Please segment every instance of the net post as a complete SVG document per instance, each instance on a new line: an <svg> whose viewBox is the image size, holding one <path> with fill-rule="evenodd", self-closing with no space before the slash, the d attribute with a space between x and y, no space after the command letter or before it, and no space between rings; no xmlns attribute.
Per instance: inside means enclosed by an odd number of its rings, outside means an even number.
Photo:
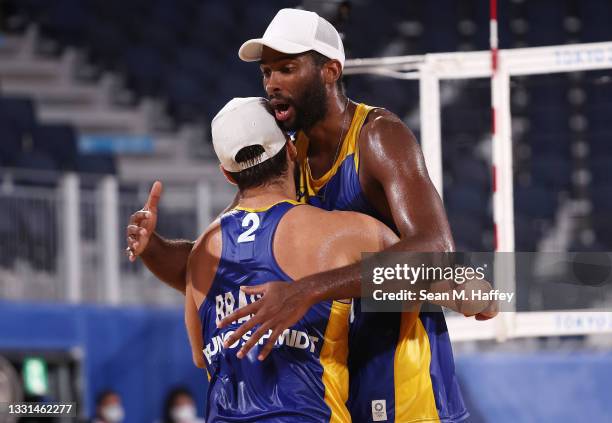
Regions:
<svg viewBox="0 0 612 423"><path fill-rule="evenodd" d="M438 192L441 198L443 198L443 182L442 159L441 136L440 107L440 88L439 79L434 70L435 59L430 56L426 56L425 62L421 65L419 83L419 87L421 131L421 145L425 161L431 181Z"/></svg>

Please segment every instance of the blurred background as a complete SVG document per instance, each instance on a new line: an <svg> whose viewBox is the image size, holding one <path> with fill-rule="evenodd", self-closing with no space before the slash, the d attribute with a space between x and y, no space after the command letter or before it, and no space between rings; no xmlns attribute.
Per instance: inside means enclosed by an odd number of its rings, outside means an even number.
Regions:
<svg viewBox="0 0 612 423"><path fill-rule="evenodd" d="M202 416L206 376L192 365L182 314L182 296L156 280L140 262L130 264L122 253L128 216L142 207L154 179L165 182L157 231L166 237L194 239L233 198L233 190L220 176L210 140L210 119L231 97L264 95L258 65L240 62L236 53L243 40L261 35L279 8L301 6L328 18L342 34L349 59L489 49L489 2L485 0L291 1L145 0L0 0L0 403L20 398L77 402L81 419L94 416L97 396L109 388L120 395L127 422L152 422L161 420L165 395L179 385L191 390ZM612 249L612 71L601 70L511 78L511 93L516 251L604 251ZM458 372L474 422L535 421L612 421L612 405L606 400L612 388L612 348L609 334L528 337L502 342L465 340L454 342ZM493 251L493 224L491 202L491 83L484 79L442 80L440 87L444 200L459 251ZM499 0L500 49L612 41L612 0ZM388 108L402 118L419 139L419 82L369 75L346 76L347 94L354 100ZM612 331L612 317L600 314L596 325ZM533 299L528 294L520 306L528 310ZM594 323L571 320L576 327Z"/></svg>

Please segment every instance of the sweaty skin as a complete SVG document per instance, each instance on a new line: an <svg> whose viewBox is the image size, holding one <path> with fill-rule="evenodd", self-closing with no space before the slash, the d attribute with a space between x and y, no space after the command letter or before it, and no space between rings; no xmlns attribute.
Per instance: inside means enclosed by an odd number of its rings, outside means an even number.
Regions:
<svg viewBox="0 0 612 423"><path fill-rule="evenodd" d="M274 238L274 254L281 269L293 279L298 279L327 270L358 262L363 251L376 252L398 241L397 236L385 225L369 216L353 212L325 211L306 205L293 208L281 221ZM186 304L186 320L195 365L203 367L201 327L199 317L195 311L202 304L214 277L220 257L221 247L220 224L217 220L195 245L189 260L188 270ZM266 324L260 325L238 353L240 358L255 345L257 340L272 328ZM296 307L299 311L296 316L304 315L311 306L302 300L291 304L285 304L285 307ZM242 290L248 295L262 293L270 298L275 292L246 287ZM260 361L271 351L273 343L267 343L260 353ZM249 320L240 328L246 331L253 330L257 323ZM281 335L282 330L275 328L269 337L276 340ZM299 250L300 259L295 261L295 255ZM289 283L285 282L274 282L279 285ZM254 208L267 205L260 204Z"/></svg>
<svg viewBox="0 0 612 423"><path fill-rule="evenodd" d="M276 230L273 247L275 259L282 270L290 277L295 280L320 272L360 261L362 252L376 252L396 243L398 238L389 228L379 221L369 216L354 212L326 211L307 205L301 205L290 210L280 222ZM212 223L195 244L189 259L187 274L185 317L195 365L203 367L201 324L197 310L203 302L215 276L222 251L222 239L219 219ZM289 164L289 170L281 183L267 185L251 189L241 195L239 206L257 209L285 200L292 200L295 192L295 184L292 176L296 151L291 144L287 150ZM255 345L256 340L269 331L270 327L261 325L238 353L239 357ZM288 306L299 308L301 315L306 313L310 305L302 301L298 301ZM262 349L260 359L264 358L271 350L273 343L269 343ZM253 329L257 322L248 321L240 328L246 331ZM258 287L246 287L242 290L248 294L259 293ZM276 340L282 332L276 330L271 333L271 338ZM274 290L269 294L262 292L269 298L274 295ZM287 285L287 282L276 282L276 285ZM299 261L295 256L299 251Z"/></svg>
<svg viewBox="0 0 612 423"><path fill-rule="evenodd" d="M359 137L360 163L359 178L367 199L376 207L383 217L393 221L400 235L400 241L385 251L428 252L449 252L454 250L454 242L441 200L429 178L421 151L411 131L391 112L381 109L371 111ZM345 111L346 99L336 85L342 71L339 61L330 60L318 69L308 54L288 55L264 47L260 68L262 72L264 87L274 108L280 101L291 104L303 94L307 81L313 74L325 83L326 95L326 115L310 128L302 128L309 141L308 161L314 177L318 178L332 166L341 136L347 129L356 106L352 101ZM352 265L302 278L291 284L278 285L273 282L258 287L258 293L266 292L260 300L226 317L220 324L226 325L248 314L256 314L251 320L276 330L284 330L301 317L302 308L288 307L287 304L303 303L309 306L324 299L340 299L360 296L360 264ZM190 244L184 243L180 249L159 238L151 238L153 243L151 254L147 253L145 264L155 261L155 274L171 285L183 291L185 270ZM287 130L299 121L296 108L291 106L282 115L282 124ZM488 319L496 314L493 303L476 315L476 319ZM162 252L173 248L175 262L164 267L169 258ZM232 343L243 334L239 329L227 342Z"/></svg>

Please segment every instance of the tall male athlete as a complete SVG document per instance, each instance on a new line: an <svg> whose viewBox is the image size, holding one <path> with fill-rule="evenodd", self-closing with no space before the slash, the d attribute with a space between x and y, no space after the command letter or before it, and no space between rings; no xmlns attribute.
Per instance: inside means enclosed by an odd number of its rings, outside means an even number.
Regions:
<svg viewBox="0 0 612 423"><path fill-rule="evenodd" d="M243 60L260 61L264 87L275 110L275 116L285 130L298 130L299 198L327 209L360 211L378 218L396 230L401 240L385 251L437 252L454 250L453 241L441 201L428 176L420 149L409 129L390 111L354 103L344 96L340 83L344 61L344 54L341 39L331 24L311 12L283 9L276 15L262 38L245 43L239 52ZM349 360L351 379L349 406L354 422L381 421L398 422L429 421L457 422L468 416L456 379L451 347L443 314L439 312L423 313L361 313L357 301L350 333ZM280 333L299 320L313 304L323 300L360 297L360 265L353 265L301 278L291 284L272 282L245 290L248 295L263 294L262 298L234 312L220 322L223 326L254 313L225 343L232 344L255 325ZM128 230L128 244L133 256L141 255L147 266L161 279L183 292L187 257L192 243L162 240L158 235L151 236L155 226L156 212L135 212ZM243 356L259 340L255 333L240 349ZM491 318L496 312L486 310L476 318ZM263 359L272 346L269 342L259 353Z"/></svg>
<svg viewBox="0 0 612 423"><path fill-rule="evenodd" d="M357 262L362 251L378 251L396 242L398 238L388 227L370 216L353 212L330 212L295 202L294 163L296 149L281 131L263 98L232 99L212 121L213 144L226 178L240 188L239 204L211 224L195 245L189 259L186 295L186 322L196 364L207 369L210 376L206 422L349 422L350 418L345 404L348 396L347 344L350 302L325 301L315 304L294 325L280 333L265 334L277 342L265 363L253 357L237 358L235 350L248 339L249 332L227 349L222 346L224 340L242 321L222 329L216 325L236 308L257 301L255 296L245 294L240 288L254 286L273 280L281 280L285 283L318 272ZM301 260L293 260L298 249Z"/></svg>

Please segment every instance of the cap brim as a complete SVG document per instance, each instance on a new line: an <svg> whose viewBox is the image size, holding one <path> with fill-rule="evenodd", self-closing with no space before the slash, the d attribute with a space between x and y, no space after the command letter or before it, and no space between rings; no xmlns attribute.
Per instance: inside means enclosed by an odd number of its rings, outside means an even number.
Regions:
<svg viewBox="0 0 612 423"><path fill-rule="evenodd" d="M239 50L238 54L241 60L248 62L257 61L261 60L263 45L279 52L287 54L296 54L303 53L312 49L312 47L310 47L295 43L284 39L272 38L265 39L260 38L258 39L251 39L242 44Z"/></svg>

